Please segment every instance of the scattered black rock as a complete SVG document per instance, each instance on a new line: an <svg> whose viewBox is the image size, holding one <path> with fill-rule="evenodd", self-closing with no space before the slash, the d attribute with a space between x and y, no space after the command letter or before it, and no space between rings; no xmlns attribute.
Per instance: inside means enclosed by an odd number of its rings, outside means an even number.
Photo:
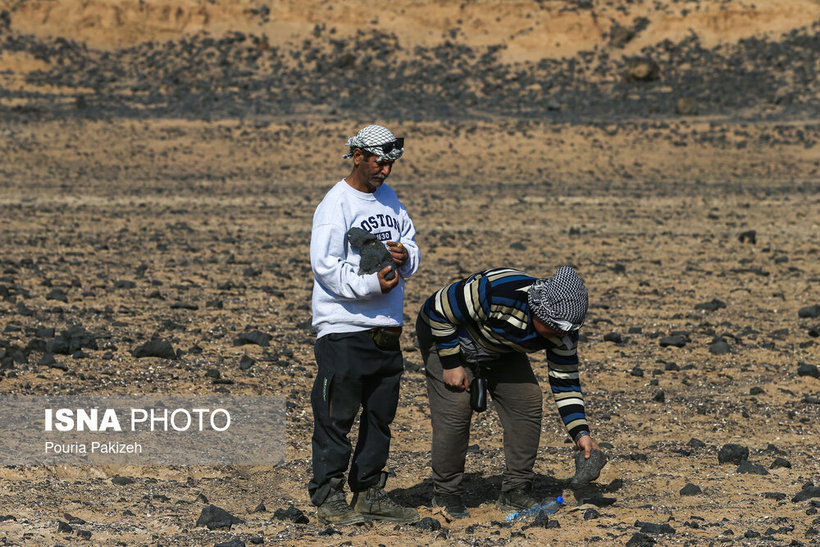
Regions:
<svg viewBox="0 0 820 547"><path fill-rule="evenodd" d="M153 339L135 348L132 352L133 357L138 358L154 357L175 360L177 359L177 355L170 342L160 339Z"/></svg>
<svg viewBox="0 0 820 547"><path fill-rule="evenodd" d="M749 394L755 396L753 395L758 395L765 394L765 390L760 387L756 386L751 388Z"/></svg>
<svg viewBox="0 0 820 547"><path fill-rule="evenodd" d="M214 547L246 547L246 545L243 541L235 537L230 540L225 542L223 542L214 544Z"/></svg>
<svg viewBox="0 0 820 547"><path fill-rule="evenodd" d="M811 306L807 306L799 309L798 313L798 317L803 318L816 318L820 317L820 305L813 305Z"/></svg>
<svg viewBox="0 0 820 547"><path fill-rule="evenodd" d="M623 337L619 333L615 332L609 332L603 336L604 341L611 342L617 344L623 343Z"/></svg>
<svg viewBox="0 0 820 547"><path fill-rule="evenodd" d="M693 437L687 442L687 446L698 449L705 448L706 448L707 444L702 441L698 439Z"/></svg>
<svg viewBox="0 0 820 547"><path fill-rule="evenodd" d="M263 502L261 502L250 512L255 513L261 512L265 512L268 510L267 509Z"/></svg>
<svg viewBox="0 0 820 547"><path fill-rule="evenodd" d="M594 496L596 497L586 498L582 500L582 504L591 504L597 507L606 507L614 504L617 500L617 498Z"/></svg>
<svg viewBox="0 0 820 547"><path fill-rule="evenodd" d="M646 534L675 534L676 530L667 523L663 523L659 524L640 521L636 521L634 526L639 527L639 531Z"/></svg>
<svg viewBox="0 0 820 547"><path fill-rule="evenodd" d="M65 291L59 288L55 288L49 292L46 296L46 300L54 300L64 302L68 302L68 297Z"/></svg>
<svg viewBox="0 0 820 547"><path fill-rule="evenodd" d="M590 456L587 460L584 456L585 452L581 451L576 452L575 459L575 465L576 471L574 476L570 482L570 487L576 489L581 487L598 478L602 469L607 462L607 458L603 451L594 449L590 452Z"/></svg>
<svg viewBox="0 0 820 547"><path fill-rule="evenodd" d="M801 491L796 494L791 500L793 502L799 502L807 500L814 498L820 498L820 486L814 486L810 484L806 484Z"/></svg>
<svg viewBox="0 0 820 547"><path fill-rule="evenodd" d="M699 495L703 492L700 487L692 483L688 483L679 491L680 495L685 496Z"/></svg>
<svg viewBox="0 0 820 547"><path fill-rule="evenodd" d="M684 347L689 341L689 339L687 336L680 334L675 334L671 335L662 337L659 341L659 345L662 347L671 347L669 346L680 348Z"/></svg>
<svg viewBox="0 0 820 547"><path fill-rule="evenodd" d="M72 326L64 331L57 337L47 342L46 347L46 352L56 354L70 355L83 348L97 350L98 346L96 336L85 331L82 326Z"/></svg>
<svg viewBox="0 0 820 547"><path fill-rule="evenodd" d="M765 467L759 464L750 462L748 460L744 460L739 463L737 470L737 473L744 474L748 474L767 475L769 474Z"/></svg>
<svg viewBox="0 0 820 547"><path fill-rule="evenodd" d="M820 371L816 365L809 364L801 362L800 361L797 372L798 376L807 376L815 378L820 378Z"/></svg>
<svg viewBox="0 0 820 547"><path fill-rule="evenodd" d="M584 520L592 520L600 518L601 516L600 512L595 509L591 508L585 511L583 515Z"/></svg>
<svg viewBox="0 0 820 547"><path fill-rule="evenodd" d="M72 533L73 531L73 527L72 527L67 523L62 521L58 521L58 527L57 532L60 533Z"/></svg>
<svg viewBox="0 0 820 547"><path fill-rule="evenodd" d="M659 390L653 397L653 401L663 403L665 402L665 393L663 390Z"/></svg>
<svg viewBox="0 0 820 547"><path fill-rule="evenodd" d="M232 515L223 509L211 504L203 509L195 525L196 527L205 526L212 530L223 528L229 528L235 524L241 524L245 522L241 519Z"/></svg>
<svg viewBox="0 0 820 547"><path fill-rule="evenodd" d="M728 443L721 447L718 453L718 460L720 464L731 463L739 464L743 461L748 459L749 454L749 450L747 447L733 443Z"/></svg>
<svg viewBox="0 0 820 547"><path fill-rule="evenodd" d="M307 524L309 520L305 513L291 504L285 509L277 509L274 513L273 517L278 520L285 521L290 521L299 524Z"/></svg>
<svg viewBox="0 0 820 547"><path fill-rule="evenodd" d="M413 525L417 528L426 531L436 531L441 530L442 526L438 520L431 517L425 517Z"/></svg>
<svg viewBox="0 0 820 547"><path fill-rule="evenodd" d="M252 367L256 362L254 359L246 355L243 355L240 360L239 365L240 370L246 371Z"/></svg>
<svg viewBox="0 0 820 547"><path fill-rule="evenodd" d="M792 465L790 461L784 458L780 457L776 457L770 466L770 469L785 468L792 468Z"/></svg>
<svg viewBox="0 0 820 547"><path fill-rule="evenodd" d="M251 331L247 331L240 334L233 341L234 346L240 346L250 344L254 344L263 347L268 347L272 338L271 334L264 333L258 330Z"/></svg>
<svg viewBox="0 0 820 547"><path fill-rule="evenodd" d="M391 281L395 276L395 264L389 250L375 235L357 227L353 227L347 232L348 241L353 248L359 251L361 255L358 275L371 274L377 272L390 265L393 269L384 278Z"/></svg>
<svg viewBox="0 0 820 547"><path fill-rule="evenodd" d="M756 230L749 230L743 232L739 234L738 238L741 244L747 242L753 245L756 244Z"/></svg>
<svg viewBox="0 0 820 547"><path fill-rule="evenodd" d="M772 499L778 501L783 500L788 496L784 493L778 492L765 492L761 495L767 499Z"/></svg>
<svg viewBox="0 0 820 547"><path fill-rule="evenodd" d="M131 484L135 482L134 478L119 476L118 475L111 478L112 484L119 485L121 486Z"/></svg>
<svg viewBox="0 0 820 547"><path fill-rule="evenodd" d="M695 309L698 310L715 311L722 308L726 308L726 303L718 299L714 299L708 302L700 303L695 305Z"/></svg>
<svg viewBox="0 0 820 547"><path fill-rule="evenodd" d="M640 532L635 532L629 540L624 544L628 547L646 547L651 546L656 544L655 540L650 536Z"/></svg>
<svg viewBox="0 0 820 547"><path fill-rule="evenodd" d="M11 515L0 515L0 522L5 522L11 520L17 521L17 518Z"/></svg>
<svg viewBox="0 0 820 547"><path fill-rule="evenodd" d="M711 354L716 355L722 355L730 353L731 349L728 343L724 338L720 337L716 337L710 345L708 349Z"/></svg>
<svg viewBox="0 0 820 547"><path fill-rule="evenodd" d="M85 540L90 540L92 536L92 532L88 530L78 530L77 533L78 537Z"/></svg>

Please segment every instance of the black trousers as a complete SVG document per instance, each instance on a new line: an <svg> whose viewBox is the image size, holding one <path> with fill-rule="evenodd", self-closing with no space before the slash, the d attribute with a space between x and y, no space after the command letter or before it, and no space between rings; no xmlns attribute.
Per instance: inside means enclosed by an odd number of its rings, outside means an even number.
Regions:
<svg viewBox="0 0 820 547"><path fill-rule="evenodd" d="M502 491L508 491L519 487L531 485L535 475L533 470L540 438L542 411L542 392L526 355L518 353L509 353L484 365L482 371L488 382L488 388L503 429L503 445L505 457L505 467L502 477ZM433 487L435 495L461 495L472 414L469 392L455 391L444 384L442 364L436 351L429 325L419 317L416 324L419 345L425 365L433 434L431 452ZM473 379L475 370L465 365L469 379Z"/></svg>
<svg viewBox="0 0 820 547"><path fill-rule="evenodd" d="M353 492L362 491L377 483L388 458L391 435L389 427L395 417L398 401L400 380L403 370L402 354L397 341L394 347L379 347L370 332L362 332L329 334L318 339L315 345L315 353L318 369L311 395L314 423L312 442L313 457L312 461L313 475L308 487L312 502L317 505L322 504L328 493L328 485L332 479L343 478L350 462L352 446L348 436L360 407L362 411L360 419L358 436L347 480Z"/></svg>

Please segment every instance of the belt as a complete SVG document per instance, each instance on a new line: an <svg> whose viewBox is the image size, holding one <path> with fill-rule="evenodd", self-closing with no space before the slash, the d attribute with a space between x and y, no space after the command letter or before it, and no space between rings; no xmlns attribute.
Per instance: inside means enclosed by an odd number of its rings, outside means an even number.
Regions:
<svg viewBox="0 0 820 547"><path fill-rule="evenodd" d="M368 328L368 332L374 332L383 331L389 333L398 335L402 333L402 327L400 326L398 327L377 327L369 329Z"/></svg>

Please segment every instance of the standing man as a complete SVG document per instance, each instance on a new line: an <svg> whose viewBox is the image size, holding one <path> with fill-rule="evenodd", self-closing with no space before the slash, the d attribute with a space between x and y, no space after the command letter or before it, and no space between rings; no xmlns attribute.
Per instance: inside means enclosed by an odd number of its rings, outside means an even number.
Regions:
<svg viewBox="0 0 820 547"><path fill-rule="evenodd" d="M318 369L311 395L314 418L312 476L308 487L312 503L317 506L320 520L335 524L350 524L372 519L414 523L419 518L417 510L400 506L390 499L384 490L387 473L383 471L388 457L391 435L389 427L396 413L403 362L399 339L402 328L405 279L416 273L420 257L412 221L393 189L384 184L395 162L404 153L403 140L381 125L368 125L347 140L348 152L343 158L352 159L353 165L349 175L333 186L316 209L313 220L310 253L314 282L312 300L313 326L317 332L315 353ZM361 254L349 244L348 232L353 226L369 232L387 247L395 265L368 274L359 271ZM347 479L354 498L347 504L344 489L344 476L351 458L351 443L347 436L360 408L359 432Z"/></svg>
<svg viewBox="0 0 820 547"><path fill-rule="evenodd" d="M470 516L462 500L462 485L472 412L469 389L473 378L478 374L485 378L502 425L506 468L504 472L498 505L505 509L523 509L540 503L532 494L533 468L539 444L542 413L542 393L526 354L546 349L549 381L560 416L571 438L587 458L598 445L590 436L579 379L576 350L579 330L585 320L588 303L587 289L572 267L562 266L551 278L537 279L514 269L504 268L483 271L441 289L428 298L420 311L416 326L422 357L425 363L433 432L431 456L434 488L433 507L444 507L453 517L464 518Z"/></svg>

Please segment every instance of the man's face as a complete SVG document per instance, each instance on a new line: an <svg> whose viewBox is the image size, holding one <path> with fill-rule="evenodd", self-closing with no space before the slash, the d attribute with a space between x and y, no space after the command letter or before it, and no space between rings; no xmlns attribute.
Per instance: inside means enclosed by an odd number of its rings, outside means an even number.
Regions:
<svg viewBox="0 0 820 547"><path fill-rule="evenodd" d="M362 157L362 166L365 177L365 184L371 192L374 191L383 184L384 180L389 176L394 162L388 160L379 162L376 155L371 155L366 157Z"/></svg>
<svg viewBox="0 0 820 547"><path fill-rule="evenodd" d="M567 334L564 332L558 331L550 327L543 322L537 317L533 314L533 325L537 333L541 336L545 338L554 337L561 338Z"/></svg>

